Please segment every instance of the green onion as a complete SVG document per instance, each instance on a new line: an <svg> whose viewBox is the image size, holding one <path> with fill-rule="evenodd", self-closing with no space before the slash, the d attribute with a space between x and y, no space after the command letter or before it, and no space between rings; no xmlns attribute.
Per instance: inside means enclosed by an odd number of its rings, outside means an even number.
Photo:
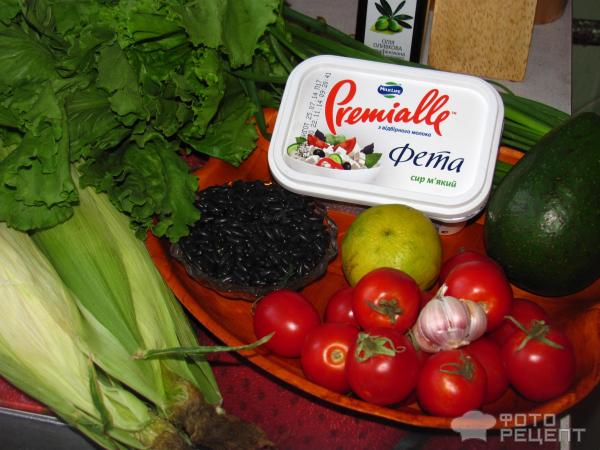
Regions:
<svg viewBox="0 0 600 450"><path fill-rule="evenodd" d="M288 73L293 70L293 64L285 53L284 50L277 39L271 34L267 36L268 38L271 49L283 66Z"/></svg>
<svg viewBox="0 0 600 450"><path fill-rule="evenodd" d="M292 44L290 39L288 39L285 33L276 27L272 27L270 30L270 34L271 34L284 46L299 58L302 60L306 59L310 56L314 56L315 55L310 55Z"/></svg>
<svg viewBox="0 0 600 450"><path fill-rule="evenodd" d="M323 19L314 19L297 11L285 5L283 7L283 14L288 20L304 26L310 30L325 35L332 40L338 42L343 45L368 53L381 57L381 53L374 49L365 45L351 36L331 26Z"/></svg>
<svg viewBox="0 0 600 450"><path fill-rule="evenodd" d="M254 81L245 79L246 80L240 80L243 86L249 99L254 103L256 111L254 115L255 117L256 123L261 133L265 138L270 139L271 135L267 130L264 114L263 108L260 101Z"/></svg>

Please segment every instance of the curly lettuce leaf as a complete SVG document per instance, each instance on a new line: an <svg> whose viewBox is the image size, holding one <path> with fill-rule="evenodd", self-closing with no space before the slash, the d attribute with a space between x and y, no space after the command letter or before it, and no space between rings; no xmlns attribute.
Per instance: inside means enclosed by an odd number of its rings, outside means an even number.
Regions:
<svg viewBox="0 0 600 450"><path fill-rule="evenodd" d="M8 27L0 25L0 83L10 86L18 86L24 83L45 81L58 78L55 66L55 56L49 47L35 37L32 33L28 33L23 29L14 26Z"/></svg>
<svg viewBox="0 0 600 450"><path fill-rule="evenodd" d="M141 238L147 229L151 229L158 236L167 236L174 242L180 237L188 234L187 227L199 219L199 213L193 204L198 181L190 172L182 158L178 155L176 145L169 143L158 135L154 135L146 142L130 142L108 153L104 153L100 159L87 161L81 168L82 175L80 181L83 186L95 186L101 191L106 192L113 203L122 211L129 215Z"/></svg>
<svg viewBox="0 0 600 450"><path fill-rule="evenodd" d="M108 94L103 90L93 87L83 90L77 90L66 97L65 104L66 111L69 119L68 123L70 139L71 159L75 161L82 157L87 157L95 152L102 151L115 147L130 135L131 130L123 125L116 117L111 107Z"/></svg>
<svg viewBox="0 0 600 450"><path fill-rule="evenodd" d="M23 132L21 138L17 143L16 134L3 133L3 144L0 156L0 219L10 226L23 231L52 227L68 219L72 214L73 205L77 203L78 195L70 174L69 143L66 115L57 105L57 101L51 90L42 87L30 113L35 119L35 126ZM7 137L12 138L12 145L7 145ZM58 117L53 114L59 111Z"/></svg>
<svg viewBox="0 0 600 450"><path fill-rule="evenodd" d="M245 96L241 90L234 90L230 88L227 95L223 100L216 118L209 126L205 135L202 139L197 139L192 135L182 134L182 139L199 152L221 159L237 167L253 151L258 134L252 120L256 110L255 105Z"/></svg>
<svg viewBox="0 0 600 450"><path fill-rule="evenodd" d="M95 23L101 26L107 26L115 31L120 47L125 48L144 40L157 40L164 36L168 36L181 30L178 24L169 19L166 7L171 2L158 0L122 0L118 1L96 1L91 5L85 6L83 12L85 24Z"/></svg>
<svg viewBox="0 0 600 450"><path fill-rule="evenodd" d="M72 163L82 169L85 183L107 193L115 205L129 217L142 236L147 229L174 241L187 234L187 227L199 218L194 203L197 182L180 155L195 151L239 165L254 148L257 136L252 118L256 109L236 79L229 75L232 69L251 66L261 72L280 69L269 57L268 47L261 40L268 26L277 20L278 0L218 0L195 2L172 0L136 0L104 1L38 0L31 2L0 0L0 185L0 219L22 229L46 228L69 218L77 199L70 173Z"/></svg>
<svg viewBox="0 0 600 450"><path fill-rule="evenodd" d="M211 2L191 2L178 6L173 5L170 9L178 18L194 44L222 50L229 58L232 69L251 64L254 53L260 38L265 32L268 26L276 21L277 17L276 12L280 4L279 0L215 0Z"/></svg>
<svg viewBox="0 0 600 450"><path fill-rule="evenodd" d="M19 0L0 0L0 22L7 24L20 12L21 6Z"/></svg>
<svg viewBox="0 0 600 450"><path fill-rule="evenodd" d="M175 90L174 95L186 103L193 115L192 119L185 127L179 135L202 137L221 106L221 102L225 93L225 85L224 81L225 75L222 63L215 51L206 50L201 52L194 52L182 74L173 75L173 83Z"/></svg>
<svg viewBox="0 0 600 450"><path fill-rule="evenodd" d="M135 69L131 64L125 52L118 45L115 44L102 48L99 53L97 64L98 77L95 84L100 88L104 89L110 94L109 101L113 110L120 121L129 126L133 125L138 119L147 119L147 113L144 108L144 103L140 89L138 77Z"/></svg>

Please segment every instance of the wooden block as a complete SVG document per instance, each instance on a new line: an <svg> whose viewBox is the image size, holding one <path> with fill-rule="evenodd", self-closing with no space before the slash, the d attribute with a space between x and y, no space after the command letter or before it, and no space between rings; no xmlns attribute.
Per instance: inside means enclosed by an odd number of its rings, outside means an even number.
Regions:
<svg viewBox="0 0 600 450"><path fill-rule="evenodd" d="M524 80L536 9L536 0L435 0L434 10L428 55L428 64L439 69L498 79L518 81Z"/></svg>

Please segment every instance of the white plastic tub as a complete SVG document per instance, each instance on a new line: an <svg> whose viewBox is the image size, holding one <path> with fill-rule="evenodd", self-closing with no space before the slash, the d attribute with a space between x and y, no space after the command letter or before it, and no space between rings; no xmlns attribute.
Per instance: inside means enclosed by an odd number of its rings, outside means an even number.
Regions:
<svg viewBox="0 0 600 450"><path fill-rule="evenodd" d="M497 91L486 82L476 77L431 70L331 56L318 56L307 60L296 67L288 79L270 145L268 159L271 172L277 181L291 191L332 200L365 205L400 203L419 209L435 221L452 224L466 221L481 211L489 195L502 130L503 104ZM356 138L358 147L373 144L375 153L382 153L378 164L371 168L352 170L318 167L288 155L289 146L314 134L318 131L324 135L342 135L349 139Z"/></svg>

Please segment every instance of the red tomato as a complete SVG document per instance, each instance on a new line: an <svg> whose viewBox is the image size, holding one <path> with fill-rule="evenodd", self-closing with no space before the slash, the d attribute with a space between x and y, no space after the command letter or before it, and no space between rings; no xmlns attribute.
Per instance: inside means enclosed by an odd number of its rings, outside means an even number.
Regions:
<svg viewBox="0 0 600 450"><path fill-rule="evenodd" d="M528 328L533 320L543 320L547 323L551 323L550 318L543 308L530 300L522 299L514 299L512 303L511 309L508 314L509 315ZM505 318L499 327L492 331L489 335L491 338L501 346L515 333L519 330L515 324L512 321Z"/></svg>
<svg viewBox="0 0 600 450"><path fill-rule="evenodd" d="M347 380L345 371L348 352L356 341L359 331L354 325L340 323L326 323L316 327L307 335L302 348L301 357L301 366L307 378L317 384L339 393L346 393L351 390Z"/></svg>
<svg viewBox="0 0 600 450"><path fill-rule="evenodd" d="M419 371L419 363L415 351L407 337L393 328L373 329L368 333L361 332L350 352L346 368L347 378L353 392L362 399L373 404L386 405L397 403L405 399L413 390L417 383Z"/></svg>
<svg viewBox="0 0 600 450"><path fill-rule="evenodd" d="M437 292L437 288L436 290L432 290L424 291L421 292L421 304L420 309L426 304L434 297Z"/></svg>
<svg viewBox="0 0 600 450"><path fill-rule="evenodd" d="M467 352L462 350L449 350L433 354L427 360L421 371L417 387L417 395L418 401L424 411L433 415L448 417L458 417L471 410L479 409L483 403L486 386L486 377L484 368L476 359Z"/></svg>
<svg viewBox="0 0 600 450"><path fill-rule="evenodd" d="M360 326L366 330L383 327L396 329L398 331L403 332L410 328L416 320L421 302L421 292L416 282L407 274L399 270L391 268L378 268L364 275L354 287L353 304L354 315Z"/></svg>
<svg viewBox="0 0 600 450"><path fill-rule="evenodd" d="M329 145L326 142L311 134L307 134L307 143L312 146L320 148L325 148Z"/></svg>
<svg viewBox="0 0 600 450"><path fill-rule="evenodd" d="M314 328L320 324L320 320L317 310L303 295L290 290L282 289L268 294L258 301L255 308L253 321L255 334L258 339L274 332L270 340L264 344L265 348L280 356L289 357L296 357L300 356L302 345L307 334Z"/></svg>
<svg viewBox="0 0 600 450"><path fill-rule="evenodd" d="M337 145L342 148L346 151L346 153L350 153L355 146L356 144L356 138L352 138L344 141Z"/></svg>
<svg viewBox="0 0 600 450"><path fill-rule="evenodd" d="M492 340L486 337L482 337L462 348L471 354L483 367L485 371L487 383L483 403L485 404L493 402L499 399L507 390L509 385L501 354L501 348Z"/></svg>
<svg viewBox="0 0 600 450"><path fill-rule="evenodd" d="M449 273L457 266L463 263L471 261L493 261L491 258L484 254L474 251L461 248L458 253L454 255L445 261L443 263L440 270L439 279L440 282L443 282Z"/></svg>
<svg viewBox="0 0 600 450"><path fill-rule="evenodd" d="M534 321L529 328L514 333L502 347L502 354L509 382L523 396L531 400L539 402L547 401L566 392L573 382L575 375L575 357L573 348L567 337L560 331L551 327L542 321Z"/></svg>
<svg viewBox="0 0 600 450"><path fill-rule="evenodd" d="M470 261L456 266L448 275L445 281L447 288L446 295L482 303L487 317L487 331L491 331L500 325L505 315L509 313L513 298L512 289L501 267L493 261Z"/></svg>
<svg viewBox="0 0 600 450"><path fill-rule="evenodd" d="M315 164L320 167L323 166L335 169L339 169L343 170L343 166L339 163L331 158L327 157L321 159Z"/></svg>
<svg viewBox="0 0 600 450"><path fill-rule="evenodd" d="M346 323L354 325L357 327L359 326L354 316L354 312L352 308L353 296L353 288L349 286L340 289L331 296L327 303L324 315L324 321L328 323Z"/></svg>

